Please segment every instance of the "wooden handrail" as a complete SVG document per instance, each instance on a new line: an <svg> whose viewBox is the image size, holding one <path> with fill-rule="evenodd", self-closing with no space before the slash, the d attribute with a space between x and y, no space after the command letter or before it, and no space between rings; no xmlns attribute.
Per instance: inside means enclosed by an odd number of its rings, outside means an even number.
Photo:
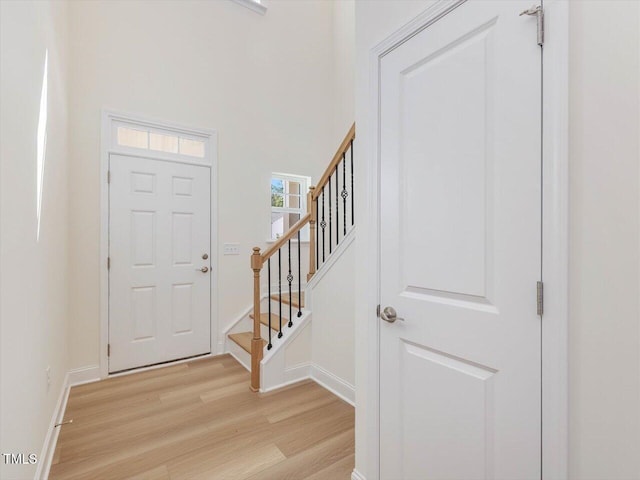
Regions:
<svg viewBox="0 0 640 480"><path fill-rule="evenodd" d="M347 149L347 148L355 138L355 123L354 123L345 137L329 165L322 176L320 180L315 187L312 198L315 200L319 197L325 184L328 182L329 178L335 170L336 166L342 159L342 155Z"/></svg>
<svg viewBox="0 0 640 480"><path fill-rule="evenodd" d="M262 253L262 262L264 262L279 250L289 240L300 230L308 223L311 218L311 214L307 213L297 222L281 237L273 244Z"/></svg>

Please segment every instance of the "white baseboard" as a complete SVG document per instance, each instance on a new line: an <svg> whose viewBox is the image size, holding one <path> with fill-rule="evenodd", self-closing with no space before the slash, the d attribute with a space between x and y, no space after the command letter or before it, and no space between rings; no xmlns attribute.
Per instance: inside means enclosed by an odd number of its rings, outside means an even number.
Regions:
<svg viewBox="0 0 640 480"><path fill-rule="evenodd" d="M70 390L69 383L70 374L66 373L58 398L45 438L34 478L36 480L45 480L48 478L59 433L60 427L56 428L55 425L61 423L63 418Z"/></svg>
<svg viewBox="0 0 640 480"><path fill-rule="evenodd" d="M273 391L293 384L311 378L311 370L312 366L309 362L287 368L285 370L284 374L285 378L284 382L261 390L262 393Z"/></svg>
<svg viewBox="0 0 640 480"><path fill-rule="evenodd" d="M313 364L311 370L311 377L314 381L322 386L351 405L355 407L355 387L328 371L317 365Z"/></svg>
<svg viewBox="0 0 640 480"><path fill-rule="evenodd" d="M68 381L67 385L69 387L97 381L99 381L101 378L99 365L92 365L88 366L70 370L68 373Z"/></svg>
<svg viewBox="0 0 640 480"><path fill-rule="evenodd" d="M358 470L354 469L352 472L351 476L351 480L366 480L365 476L361 474Z"/></svg>
<svg viewBox="0 0 640 480"><path fill-rule="evenodd" d="M309 362L305 362L285 369L285 376L287 384L307 379L311 377L311 372L312 364Z"/></svg>
<svg viewBox="0 0 640 480"><path fill-rule="evenodd" d="M61 427L54 427L63 421L67 403L71 387L100 380L100 368L97 364L89 366L70 370L65 376L51 420L47 431L34 478L37 480L47 480L51 467L59 433Z"/></svg>

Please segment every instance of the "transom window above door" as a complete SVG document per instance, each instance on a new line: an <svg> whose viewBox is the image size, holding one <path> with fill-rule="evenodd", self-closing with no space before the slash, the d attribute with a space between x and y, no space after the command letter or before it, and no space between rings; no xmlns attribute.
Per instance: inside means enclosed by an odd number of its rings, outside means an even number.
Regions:
<svg viewBox="0 0 640 480"><path fill-rule="evenodd" d="M306 212L306 196L310 182L310 177L289 174L273 173L270 186L271 194L271 239L275 240L279 238L293 226ZM301 240L308 240L308 229L305 228L301 233Z"/></svg>
<svg viewBox="0 0 640 480"><path fill-rule="evenodd" d="M208 156L208 138L196 136L190 133L174 130L164 130L151 125L146 125L142 123L132 123L115 120L111 124L112 131L111 136L112 148L132 154L145 151L156 156L160 155L165 157L200 163Z"/></svg>

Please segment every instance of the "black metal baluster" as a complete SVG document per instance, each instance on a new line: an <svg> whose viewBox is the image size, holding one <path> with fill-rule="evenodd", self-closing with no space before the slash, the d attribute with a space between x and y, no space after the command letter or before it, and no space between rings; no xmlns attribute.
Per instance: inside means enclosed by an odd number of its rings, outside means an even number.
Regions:
<svg viewBox="0 0 640 480"><path fill-rule="evenodd" d="M268 295L268 339L269 339L267 348L269 351L272 347L272 341L271 318L271 297L270 299L271 291L271 269L270 267L271 261L269 257L268 262L268 291L267 289ZM257 320L260 321L260 319Z"/></svg>
<svg viewBox="0 0 640 480"><path fill-rule="evenodd" d="M342 164L343 166L343 188L341 194L343 201L343 222L344 228L343 233L346 237L347 221L346 201L348 194L346 187L346 167L345 152L343 152Z"/></svg>
<svg viewBox="0 0 640 480"><path fill-rule="evenodd" d="M329 176L328 181L328 195L329 217L329 254L331 254L332 250L332 213L331 190L331 176Z"/></svg>
<svg viewBox="0 0 640 480"><path fill-rule="evenodd" d="M327 225L325 221L325 198L324 185L322 188L322 220L320 224L320 225L322 229L322 258L323 264L325 261L325 228Z"/></svg>
<svg viewBox="0 0 640 480"><path fill-rule="evenodd" d="M279 298L279 329L278 338L281 338L283 334L282 333L282 303L281 280L281 248L278 251L278 276Z"/></svg>
<svg viewBox="0 0 640 480"><path fill-rule="evenodd" d="M301 307L302 302L301 299L302 292L301 289L301 242L300 229L297 233L298 245L298 278L299 282L298 299L298 312L297 316L300 317L302 316ZM310 252L311 256L314 252Z"/></svg>
<svg viewBox="0 0 640 480"><path fill-rule="evenodd" d="M320 225L316 225L315 231L316 237L316 271L319 267L319 230L321 230L317 227ZM315 219L316 217L316 222L317 224L318 214L318 205L317 198L315 203L316 209L316 214Z"/></svg>
<svg viewBox="0 0 640 480"><path fill-rule="evenodd" d="M336 186L335 184L336 198L336 248L337 248L339 241L339 194L338 196L339 185L338 164L336 164L335 168Z"/></svg>
<svg viewBox="0 0 640 480"><path fill-rule="evenodd" d="M287 279L289 287L289 322L287 326L292 327L293 323L292 322L292 304L293 300L292 295L292 283L293 277L291 267L291 238L288 241L288 272Z"/></svg>
<svg viewBox="0 0 640 480"><path fill-rule="evenodd" d="M353 140L351 140L350 145L351 170L351 193L352 223L352 227L354 224L354 220L355 216L354 211L354 180L353 165L354 167L353 160Z"/></svg>

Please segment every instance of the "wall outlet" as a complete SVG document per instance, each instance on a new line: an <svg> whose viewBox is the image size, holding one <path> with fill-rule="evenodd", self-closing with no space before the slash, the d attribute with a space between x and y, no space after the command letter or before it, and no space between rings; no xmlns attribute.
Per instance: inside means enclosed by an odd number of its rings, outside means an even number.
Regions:
<svg viewBox="0 0 640 480"><path fill-rule="evenodd" d="M223 246L223 254L226 255L239 255L240 253L240 248L239 244L235 243L225 243Z"/></svg>

